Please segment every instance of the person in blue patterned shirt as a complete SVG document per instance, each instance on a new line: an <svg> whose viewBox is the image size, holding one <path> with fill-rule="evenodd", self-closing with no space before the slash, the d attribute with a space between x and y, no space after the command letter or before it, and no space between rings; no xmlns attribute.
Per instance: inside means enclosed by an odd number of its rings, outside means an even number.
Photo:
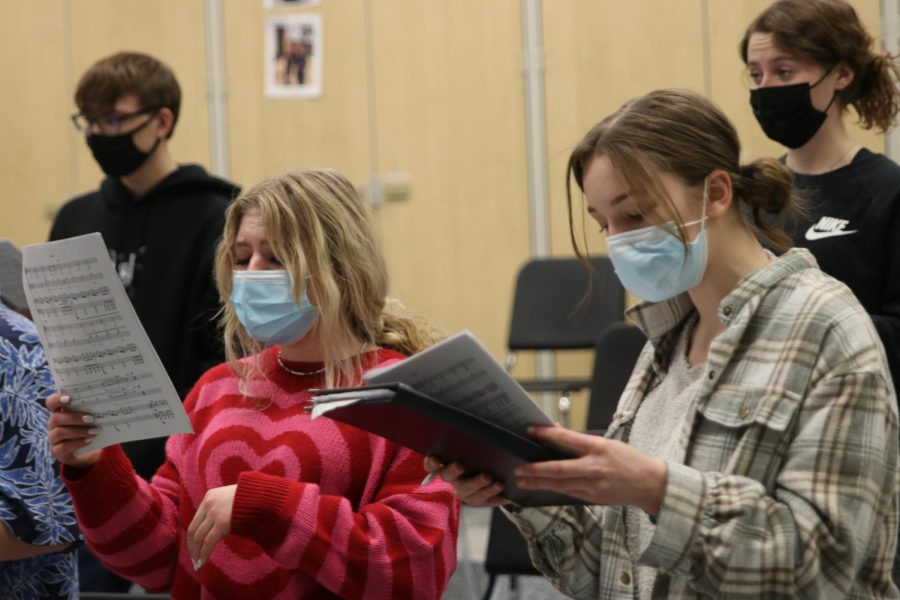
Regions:
<svg viewBox="0 0 900 600"><path fill-rule="evenodd" d="M42 400L56 390L34 325L28 320L0 303L0 519L4 526L0 528L0 598L7 600L28 600L40 598L78 598L78 579L75 546L81 538L68 492L59 477L58 466L48 450L46 424L50 416Z"/></svg>

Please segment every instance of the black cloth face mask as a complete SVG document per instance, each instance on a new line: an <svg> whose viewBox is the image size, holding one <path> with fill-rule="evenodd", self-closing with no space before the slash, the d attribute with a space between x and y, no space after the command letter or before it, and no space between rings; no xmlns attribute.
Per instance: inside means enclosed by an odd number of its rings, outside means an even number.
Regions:
<svg viewBox="0 0 900 600"><path fill-rule="evenodd" d="M831 72L829 71L813 84L804 83L782 86L758 88L750 91L750 103L756 118L767 137L791 149L797 149L804 145L815 135L827 118L827 112L837 95L836 91L823 112L812 106L811 89L820 83Z"/></svg>
<svg viewBox="0 0 900 600"><path fill-rule="evenodd" d="M146 127L153 120L152 116L147 121L131 131L117 135L90 134L86 136L87 143L96 161L106 175L113 177L120 177L129 175L137 170L153 153L161 142L159 137L149 151L145 152L136 146L133 140L133 135Z"/></svg>

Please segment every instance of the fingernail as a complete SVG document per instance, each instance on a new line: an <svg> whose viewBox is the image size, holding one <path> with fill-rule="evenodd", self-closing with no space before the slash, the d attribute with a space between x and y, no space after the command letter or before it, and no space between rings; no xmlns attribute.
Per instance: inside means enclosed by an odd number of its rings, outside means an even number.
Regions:
<svg viewBox="0 0 900 600"><path fill-rule="evenodd" d="M65 405L69 404L71 399L68 395L64 395L60 397L60 403L64 405Z"/></svg>
<svg viewBox="0 0 900 600"><path fill-rule="evenodd" d="M99 433L99 428L94 427L87 429L87 433L92 436L97 435L95 434Z"/></svg>
<svg viewBox="0 0 900 600"><path fill-rule="evenodd" d="M90 443L94 440L94 437L88 437L84 439L84 444L86 445Z"/></svg>
<svg viewBox="0 0 900 600"><path fill-rule="evenodd" d="M83 415L82 420L85 423L90 423L94 422L94 417L90 415Z"/></svg>
<svg viewBox="0 0 900 600"><path fill-rule="evenodd" d="M201 570L200 569L204 562L202 559L196 558L191 558L195 571Z"/></svg>

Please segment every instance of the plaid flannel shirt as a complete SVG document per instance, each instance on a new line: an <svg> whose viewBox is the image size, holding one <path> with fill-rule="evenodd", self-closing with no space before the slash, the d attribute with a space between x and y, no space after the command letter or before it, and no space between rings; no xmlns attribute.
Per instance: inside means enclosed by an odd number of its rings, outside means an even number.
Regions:
<svg viewBox="0 0 900 600"><path fill-rule="evenodd" d="M653 597L840 598L900 598L890 577L897 536L898 502L898 422L896 400L882 347L871 320L846 286L820 272L808 251L794 249L744 278L719 304L719 316L726 328L711 344L702 382L684 422L671 424L685 458L683 463L667 461L667 488L652 540L638 562L658 568ZM577 598L634 598L636 593L633 560L625 548L624 509L618 506L562 507L510 509L511 516L525 534L534 563L561 591ZM619 404L606 437L627 441L632 421L644 396L664 375L681 325L693 309L688 295L664 302L640 304L628 312L649 337Z"/></svg>

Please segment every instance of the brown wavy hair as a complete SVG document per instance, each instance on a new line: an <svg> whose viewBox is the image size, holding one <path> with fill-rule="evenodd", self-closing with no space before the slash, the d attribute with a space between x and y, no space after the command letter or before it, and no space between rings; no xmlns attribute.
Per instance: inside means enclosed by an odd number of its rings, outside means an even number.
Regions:
<svg viewBox="0 0 900 600"><path fill-rule="evenodd" d="M119 52L95 62L82 76L78 82L74 97L75 102L82 113L96 117L112 112L115 104L122 96L133 94L143 108L168 108L173 114L173 124L167 138L171 137L179 117L181 98L181 90L173 71L164 63L149 55L137 52Z"/></svg>
<svg viewBox="0 0 900 600"><path fill-rule="evenodd" d="M845 89L838 91L837 100L842 108L852 106L859 116L861 126L866 129L876 128L884 133L896 123L900 103L897 84L900 74L895 55L874 51L874 39L864 28L854 8L843 0L779 0L760 13L749 25L739 45L740 55L746 65L749 39L755 33L771 34L778 48L829 69L841 63L846 64L854 73L853 81Z"/></svg>

